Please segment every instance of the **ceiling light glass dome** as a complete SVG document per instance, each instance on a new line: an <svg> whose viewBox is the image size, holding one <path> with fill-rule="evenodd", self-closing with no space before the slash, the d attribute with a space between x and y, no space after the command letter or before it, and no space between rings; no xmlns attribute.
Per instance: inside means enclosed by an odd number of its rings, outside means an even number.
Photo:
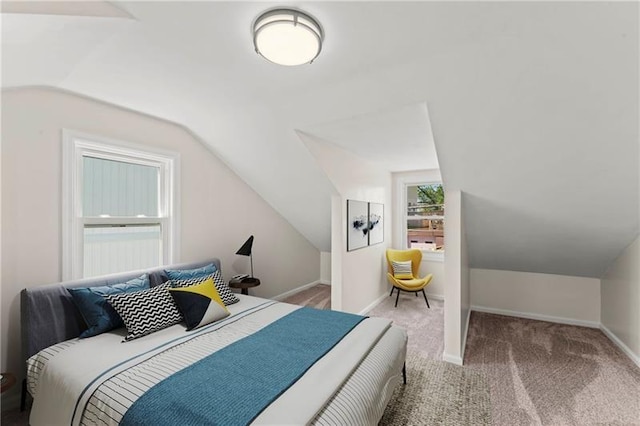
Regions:
<svg viewBox="0 0 640 426"><path fill-rule="evenodd" d="M292 9L276 9L264 13L258 17L254 24L253 33L254 44L256 52L271 62L287 66L293 66L311 63L319 54L322 48L323 32L318 22L308 14Z"/></svg>

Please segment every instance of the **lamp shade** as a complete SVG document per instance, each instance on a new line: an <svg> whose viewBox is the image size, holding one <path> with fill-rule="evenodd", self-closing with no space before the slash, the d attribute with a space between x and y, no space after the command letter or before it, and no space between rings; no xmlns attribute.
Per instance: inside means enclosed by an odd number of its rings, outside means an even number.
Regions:
<svg viewBox="0 0 640 426"><path fill-rule="evenodd" d="M276 9L264 13L258 17L254 24L253 33L254 45L256 52L271 62L281 65L293 66L310 63L320 54L324 35L319 23L309 15L300 11L292 9Z"/></svg>
<svg viewBox="0 0 640 426"><path fill-rule="evenodd" d="M252 252L252 246L254 238L254 237L255 236L251 235L235 254L245 256L251 256Z"/></svg>

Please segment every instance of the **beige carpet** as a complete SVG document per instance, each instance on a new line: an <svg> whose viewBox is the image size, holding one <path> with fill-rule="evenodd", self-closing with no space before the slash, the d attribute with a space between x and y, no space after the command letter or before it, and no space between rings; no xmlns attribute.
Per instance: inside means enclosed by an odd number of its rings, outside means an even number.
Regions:
<svg viewBox="0 0 640 426"><path fill-rule="evenodd" d="M431 310L427 308L425 301L421 294L416 298L414 294L401 292L397 308L394 307L396 297L396 293L392 296L386 298L367 314L371 316L388 318L393 320L394 324L406 329L409 337L408 342L408 354L418 354L426 358L441 361L444 348L444 342L443 338L444 328L444 303L440 300L429 299Z"/></svg>
<svg viewBox="0 0 640 426"><path fill-rule="evenodd" d="M443 315L444 305L441 300L429 299L429 310L421 294L419 298L410 293L401 293L397 309L394 307L396 295L387 297L368 314L372 316L392 319L395 325L406 328L408 335L407 372L407 385L400 385L396 389L380 423L385 426L410 425L491 425L491 405L488 382L482 373L441 361L444 349L443 332L444 328Z"/></svg>
<svg viewBox="0 0 640 426"><path fill-rule="evenodd" d="M640 371L600 330L482 313L472 312L465 357L465 368L485 373L491 390L492 418L495 425L601 425L640 425Z"/></svg>
<svg viewBox="0 0 640 426"><path fill-rule="evenodd" d="M600 330L511 317L472 312L465 356L465 372L481 372L490 390L491 421L495 425L640 425L640 370ZM409 335L408 356L410 360L414 353L429 359L440 360L443 352L443 301L430 300L431 310L427 310L423 299L402 293L398 307L394 308L394 297L389 297L371 311L370 315L390 318L397 324L407 329ZM414 418L410 424L424 424L421 418ZM454 399L451 404L457 404L460 400ZM478 395L473 400L483 400Z"/></svg>
<svg viewBox="0 0 640 426"><path fill-rule="evenodd" d="M451 364L426 358L416 353L410 353L407 358L407 384L397 386L379 424L381 426L418 425L457 425L461 426L472 425L491 425L490 415L491 411L488 383L482 373Z"/></svg>

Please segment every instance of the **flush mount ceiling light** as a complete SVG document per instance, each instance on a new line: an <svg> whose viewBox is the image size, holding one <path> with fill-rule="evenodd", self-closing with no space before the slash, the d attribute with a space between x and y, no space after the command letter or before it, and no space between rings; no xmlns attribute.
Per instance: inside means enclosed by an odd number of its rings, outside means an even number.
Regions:
<svg viewBox="0 0 640 426"><path fill-rule="evenodd" d="M308 14L292 9L277 9L265 12L257 18L253 27L253 39L256 52L271 62L281 65L290 66L300 65L313 62L321 51L324 34L318 22Z"/></svg>

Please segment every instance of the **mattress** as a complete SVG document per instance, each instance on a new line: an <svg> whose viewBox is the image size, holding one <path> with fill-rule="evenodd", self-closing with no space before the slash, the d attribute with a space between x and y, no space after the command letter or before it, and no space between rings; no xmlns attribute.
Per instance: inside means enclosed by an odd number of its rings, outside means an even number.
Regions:
<svg viewBox="0 0 640 426"><path fill-rule="evenodd" d="M187 333L183 325L177 325L131 342L121 343L126 330L118 330L87 339L73 339L48 347L29 359L27 363L27 384L34 401L30 421L31 425L48 424L118 424L126 411L139 397L156 384L178 371L214 352L251 334L300 307L249 296L240 296L240 302L228 307L232 315L209 329ZM361 425L376 424L380 418L395 386L401 381L401 372L406 352L406 333L401 329L392 326L388 320L372 318L362 322L315 364L295 383L255 418L252 424L338 424Z"/></svg>

